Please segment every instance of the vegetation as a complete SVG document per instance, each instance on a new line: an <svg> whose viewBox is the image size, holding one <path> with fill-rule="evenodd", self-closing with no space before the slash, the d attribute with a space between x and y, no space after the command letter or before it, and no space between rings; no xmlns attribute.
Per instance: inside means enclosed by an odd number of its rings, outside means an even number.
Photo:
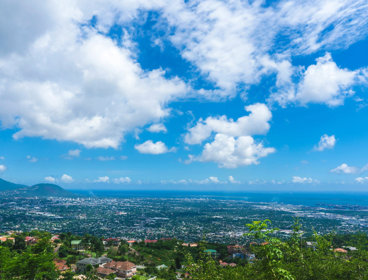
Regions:
<svg viewBox="0 0 368 280"><path fill-rule="evenodd" d="M189 254L187 257L187 270L190 274L192 279L265 279L305 280L308 279L368 279L368 239L366 234L337 235L333 234L322 236L315 233L310 241L313 246L307 246L306 240L302 240L301 226L298 221L295 222L292 236L288 239L282 240L274 236L274 232L278 229L269 229L271 223L268 219L263 221L256 221L247 225L249 229L248 235L252 236L253 242L249 246L249 250L255 254L255 259L242 266L224 268L219 266L215 260L208 256L203 256L198 260L194 260ZM352 251L334 250L336 245L340 246L343 244L347 244L355 246L357 250Z"/></svg>
<svg viewBox="0 0 368 280"><path fill-rule="evenodd" d="M269 220L247 223L248 231L247 236L249 241L243 248L240 257L230 254L226 245L210 243L202 241L190 247L175 239L167 240L159 240L154 243L138 242L130 245L124 241L100 238L92 235L76 236L70 233L60 234L59 239L51 241L51 233L35 231L12 235L13 241L8 240L0 244L0 279L46 279L72 279L77 274L72 267L78 260L91 256L107 256L116 261L128 260L141 266L137 274L133 279L144 280L156 275L157 280L183 278L206 280L227 279L231 280L238 279L312 280L317 279L368 279L368 238L366 233L358 233L346 235L334 234L320 235L316 233L311 237L305 238L299 220L295 221L292 234L287 238L280 238L276 228L272 228ZM96 267L89 266L84 273L88 279L101 279L96 276ZM56 269L54 263L55 259L64 261L70 268L65 271L61 272ZM71 246L71 240L80 240L84 250L77 250ZM34 237L36 241L31 243L25 241L26 236ZM106 279L114 279L112 274Z"/></svg>

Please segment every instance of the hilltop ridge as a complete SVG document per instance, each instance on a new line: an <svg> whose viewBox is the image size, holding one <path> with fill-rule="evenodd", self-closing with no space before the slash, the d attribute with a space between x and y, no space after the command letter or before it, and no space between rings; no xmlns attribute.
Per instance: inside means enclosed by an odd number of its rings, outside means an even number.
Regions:
<svg viewBox="0 0 368 280"><path fill-rule="evenodd" d="M43 183L36 184L31 186L28 186L20 184L13 183L0 178L0 194L22 196L26 197L39 196L48 197L46 196L63 197L73 197L77 196L74 193L70 192L55 184Z"/></svg>

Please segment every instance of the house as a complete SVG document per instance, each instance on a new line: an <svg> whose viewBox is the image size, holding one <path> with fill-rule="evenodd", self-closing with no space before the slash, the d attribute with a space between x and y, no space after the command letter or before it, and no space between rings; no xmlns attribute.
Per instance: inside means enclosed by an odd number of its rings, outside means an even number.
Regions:
<svg viewBox="0 0 368 280"><path fill-rule="evenodd" d="M226 247L228 248L227 249L228 253L232 255L232 258L239 258L243 259L245 258L246 250L244 247L245 246L237 245L230 245Z"/></svg>
<svg viewBox="0 0 368 280"><path fill-rule="evenodd" d="M216 250L212 249L207 249L203 251L205 252L203 253L206 253L210 255L212 256L210 257L215 257L216 259L217 255L218 255Z"/></svg>
<svg viewBox="0 0 368 280"><path fill-rule="evenodd" d="M90 265L94 267L97 266L109 263L112 261L110 258L105 257L101 257L99 258L86 258L81 260L76 263L78 272L84 272L86 269L88 265Z"/></svg>
<svg viewBox="0 0 368 280"><path fill-rule="evenodd" d="M144 240L145 244L156 243L159 241L157 240Z"/></svg>
<svg viewBox="0 0 368 280"><path fill-rule="evenodd" d="M56 259L52 262L54 262L55 267L58 271L63 272L69 269L70 267L67 265L65 260L62 260Z"/></svg>
<svg viewBox="0 0 368 280"><path fill-rule="evenodd" d="M82 243L81 245L82 240L72 240L71 243L71 245L74 250L79 250L83 249Z"/></svg>
<svg viewBox="0 0 368 280"><path fill-rule="evenodd" d="M229 245L228 247L227 245L227 250L229 254L242 253L244 254L246 252L244 247L240 245Z"/></svg>
<svg viewBox="0 0 368 280"><path fill-rule="evenodd" d="M103 243L106 247L106 245L109 246L119 246L120 242L121 241L117 238L108 238L104 240Z"/></svg>
<svg viewBox="0 0 368 280"><path fill-rule="evenodd" d="M38 240L34 237L30 236L26 236L25 238L25 242L28 244L35 244L37 241Z"/></svg>
<svg viewBox="0 0 368 280"><path fill-rule="evenodd" d="M137 270L136 266L134 263L127 261L122 262L120 261L112 261L103 265L104 268L108 268L114 271L118 277L129 278L130 278L136 274Z"/></svg>
<svg viewBox="0 0 368 280"><path fill-rule="evenodd" d="M164 264L156 266L157 270L162 270L169 269L167 268L169 267Z"/></svg>
<svg viewBox="0 0 368 280"><path fill-rule="evenodd" d="M101 276L102 277L106 277L110 275L115 273L115 271L111 269L102 267L98 267L96 270L97 275Z"/></svg>
<svg viewBox="0 0 368 280"><path fill-rule="evenodd" d="M342 248L337 248L333 250L335 252L342 253L346 254L347 252L348 251Z"/></svg>
<svg viewBox="0 0 368 280"><path fill-rule="evenodd" d="M51 242L55 242L56 240L60 240L59 235L53 235L50 240Z"/></svg>
<svg viewBox="0 0 368 280"><path fill-rule="evenodd" d="M228 266L228 263L227 262L223 262L221 259L219 262L220 266L224 267Z"/></svg>
<svg viewBox="0 0 368 280"><path fill-rule="evenodd" d="M351 251L355 251L358 250L356 247L350 246L345 246L343 247Z"/></svg>
<svg viewBox="0 0 368 280"><path fill-rule="evenodd" d="M8 240L14 244L15 243L15 239L12 237L4 236L0 236L0 242L4 242L8 241Z"/></svg>
<svg viewBox="0 0 368 280"><path fill-rule="evenodd" d="M134 240L129 240L126 242L130 245L128 246L131 246L135 243L137 242Z"/></svg>

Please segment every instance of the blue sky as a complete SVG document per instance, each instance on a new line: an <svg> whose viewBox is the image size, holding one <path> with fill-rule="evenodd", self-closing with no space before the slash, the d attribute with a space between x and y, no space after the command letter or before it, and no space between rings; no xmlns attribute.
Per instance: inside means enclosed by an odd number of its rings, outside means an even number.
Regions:
<svg viewBox="0 0 368 280"><path fill-rule="evenodd" d="M71 189L138 189L308 191L366 191L368 186L368 102L368 4L363 0L299 1L231 1L209 0L195 1L165 0L113 1L42 1L35 0L31 3L23 1L0 1L0 178L26 184L50 181Z"/></svg>

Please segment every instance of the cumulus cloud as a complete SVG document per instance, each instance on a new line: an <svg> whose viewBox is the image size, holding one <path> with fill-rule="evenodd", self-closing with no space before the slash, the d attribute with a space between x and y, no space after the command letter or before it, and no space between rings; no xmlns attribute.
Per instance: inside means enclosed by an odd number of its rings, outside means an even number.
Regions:
<svg viewBox="0 0 368 280"><path fill-rule="evenodd" d="M196 65L203 75L208 77L219 89L209 93L224 96L234 95L237 84L256 84L264 74L277 74L279 80L286 72L286 68L291 56L309 54L326 47L346 47L367 35L368 16L367 5L363 0L301 1L280 1L268 7L257 1L251 2L237 0L230 1L202 0L178 3L174 1L165 8L166 15L170 24L176 27L176 32L170 37L173 44L179 48L183 57ZM284 95L294 95L292 90ZM274 67L277 63L281 67ZM281 42L276 38L282 38ZM304 101L309 99L300 98ZM280 71L284 73L279 76Z"/></svg>
<svg viewBox="0 0 368 280"><path fill-rule="evenodd" d="M113 156L100 156L96 158L100 161L111 161L115 160L115 157Z"/></svg>
<svg viewBox="0 0 368 280"><path fill-rule="evenodd" d="M44 180L51 183L55 183L56 182L56 178L55 178L51 176L48 176L44 178Z"/></svg>
<svg viewBox="0 0 368 280"><path fill-rule="evenodd" d="M71 176L67 174L63 174L61 177L61 181L65 183L72 183L74 181L72 177Z"/></svg>
<svg viewBox="0 0 368 280"><path fill-rule="evenodd" d="M236 179L232 176L229 176L229 182L234 184L238 184L241 182L236 180L234 180Z"/></svg>
<svg viewBox="0 0 368 280"><path fill-rule="evenodd" d="M88 147L117 148L126 133L153 121L157 121L168 115L168 103L186 93L188 87L178 78L165 79L165 71L160 69L144 71L137 62L129 37L124 37L122 47L101 32L108 24L100 21L110 20L110 11L102 6L90 8L79 3L59 4L55 0L45 4L40 1L36 1L30 5L18 1L15 8L8 0L2 7L3 30L14 30L1 37L7 44L2 46L0 53L1 68L0 73L0 97L2 101L0 105L0 120L4 127L15 127L19 130L14 135L15 140L27 136L76 142ZM93 15L93 8L103 13L96 28L83 26ZM130 3L132 7L123 12L133 16L128 11L151 5ZM130 5L126 3L117 8L122 9ZM7 25L15 20L20 20L17 24ZM17 45L23 45L20 50ZM22 23L20 28L15 27Z"/></svg>
<svg viewBox="0 0 368 280"><path fill-rule="evenodd" d="M205 144L203 151L199 158L197 160L204 162L214 162L218 163L219 167L231 168L235 168L239 166L244 165L258 164L260 158L265 157L270 154L275 152L275 148L270 148L264 147L262 143L255 143L254 139L250 136L243 136L236 138L222 134L217 134L213 142Z"/></svg>
<svg viewBox="0 0 368 280"><path fill-rule="evenodd" d="M131 183L132 181L133 180L129 177L119 177L121 178L116 178L112 181L116 184L118 184Z"/></svg>
<svg viewBox="0 0 368 280"><path fill-rule="evenodd" d="M305 184L306 183L318 183L318 180L315 180L310 177L303 177L297 176L293 176L292 178L292 182L295 183Z"/></svg>
<svg viewBox="0 0 368 280"><path fill-rule="evenodd" d="M3 127L18 129L13 138L30 137L39 137L79 143L87 147L118 147L126 134L153 122L158 122L169 114L169 103L188 93L190 88L178 78L167 78L163 69L145 70L137 63L137 51L134 43L129 38L129 28L123 31L121 44L106 35L112 26L118 25L127 26L143 12L160 11L159 19L164 23L155 26L175 32L161 32L165 38L153 38L156 43L168 38L179 51L182 57L192 63L204 77L215 84L216 90L199 89L196 93L226 97L235 95L238 84L251 85L257 83L263 75L277 75L277 86L286 85L290 79L291 56L311 53L326 47L346 47L367 35L368 10L365 0L297 1L282 1L270 6L260 4L261 2L206 0L197 1L161 0L118 1L114 0L98 1L69 1L65 2L36 0L31 3L27 1L2 1L0 11L0 35L3 42L0 47L0 99L0 119ZM325 103L332 106L341 104L345 96L350 95L349 88L353 82L353 72L339 68L326 56L307 70L296 97L302 104L310 102ZM319 73L324 76L334 74L323 84L314 82ZM87 25L93 15L96 20L95 26ZM275 39L282 37L283 43ZM322 95L315 94L322 89Z"/></svg>
<svg viewBox="0 0 368 280"><path fill-rule="evenodd" d="M68 155L71 157L79 157L81 152L79 149L74 149L76 150L70 150L68 151Z"/></svg>
<svg viewBox="0 0 368 280"><path fill-rule="evenodd" d="M221 181L218 177L214 176L210 176L207 178L198 180L192 179L188 179L170 180L162 180L161 183L164 184L201 184L199 185L208 184L225 184L229 182L225 181Z"/></svg>
<svg viewBox="0 0 368 280"><path fill-rule="evenodd" d="M350 88L357 82L356 78L359 72L339 68L334 61L333 62L331 56L328 52L324 57L317 58L317 64L309 66L305 72L302 80L298 86L298 90L296 96L296 101L300 102L303 105L310 103L322 103L332 106L342 105L345 98L354 94L354 91Z"/></svg>
<svg viewBox="0 0 368 280"><path fill-rule="evenodd" d="M30 155L27 155L26 158L29 162L34 163L38 161L38 158L34 157Z"/></svg>
<svg viewBox="0 0 368 280"><path fill-rule="evenodd" d="M327 136L329 135L325 134L323 135L322 135L318 144L314 149L317 151L322 151L326 149L333 149L335 145L336 141L335 135Z"/></svg>
<svg viewBox="0 0 368 280"><path fill-rule="evenodd" d="M157 133L162 132L166 133L167 131L166 126L161 123L156 123L158 124L153 124L149 127L148 128L147 130L153 133Z"/></svg>
<svg viewBox="0 0 368 280"><path fill-rule="evenodd" d="M368 182L368 177L358 177L354 180L358 183L363 183Z"/></svg>
<svg viewBox="0 0 368 280"><path fill-rule="evenodd" d="M98 179L94 180L94 182L99 183L108 183L110 180L111 179L107 176L100 176L102 177L98 177Z"/></svg>
<svg viewBox="0 0 368 280"><path fill-rule="evenodd" d="M173 151L173 148L169 149L167 147L164 143L160 141L154 142L150 141L152 140L147 140L147 141L141 144L138 144L134 146L136 150L143 154L153 154L155 155L167 153Z"/></svg>
<svg viewBox="0 0 368 280"><path fill-rule="evenodd" d="M225 116L215 117L209 117L204 120L200 119L194 127L190 128L188 133L185 136L185 142L189 144L198 144L210 137L213 132L224 134L231 136L237 136L261 134L266 134L270 127L269 122L272 117L272 113L265 104L258 103L244 107L246 108L244 109L251 114L238 118L235 122L233 119L229 119Z"/></svg>
<svg viewBox="0 0 368 280"><path fill-rule="evenodd" d="M328 54L306 69L301 82L293 87L292 77L295 70L291 62L291 56L309 54L327 47L346 47L364 37L368 31L368 10L365 0L297 1L282 0L270 6L264 5L259 1L240 1L200 0L184 1L175 0L99 1L46 1L37 0L31 1L2 1L0 8L0 36L3 42L0 47L0 121L3 128L16 128L15 139L26 137L39 137L79 143L87 147L118 148L126 135L153 123L157 124L170 114L170 103L189 94L200 94L210 97L227 97L236 95L239 87L244 88L257 83L266 75L276 75L275 87L282 93L280 99L296 101L303 105L313 102L336 106L342 104L345 97L353 94L351 87L355 83L357 72L339 68ZM173 77L161 68L146 70L138 62L139 51L130 37L130 24L147 11L159 11L159 23L153 28L162 28L169 32L158 32L165 38L152 38L156 42L170 41L179 51L182 57L194 65L204 79L208 79L216 88L212 90L199 89L191 90L190 82L186 83L178 77ZM202 125L215 132L207 122L216 121L230 127L217 132L239 138L234 131L243 129L241 120L231 121L225 117L204 120ZM122 26L123 36L116 40L108 37L110 29L117 25ZM154 132L164 132L163 127L153 125L149 128ZM315 78L319 76L328 78L323 84ZM93 26L88 23L93 18L97 20ZM283 38L282 43L276 38Z"/></svg>
<svg viewBox="0 0 368 280"><path fill-rule="evenodd" d="M1 164L0 167L0 172L4 172L7 168L6 166Z"/></svg>
<svg viewBox="0 0 368 280"><path fill-rule="evenodd" d="M337 167L329 171L340 174L342 173L347 174L353 174L358 172L360 170L356 167L347 165L345 162Z"/></svg>
<svg viewBox="0 0 368 280"><path fill-rule="evenodd" d="M323 56L316 59L316 64L311 65L305 69L298 69L290 65L289 71L283 70L285 72L284 77L281 81L276 83L276 91L271 94L268 100L270 103L276 102L284 107L289 103L295 103L304 106L310 103L326 104L331 107L342 105L347 97L354 95L354 87L363 84L367 84L366 76L364 68L352 71L352 70L340 68L333 60L330 53L327 53Z"/></svg>
<svg viewBox="0 0 368 280"><path fill-rule="evenodd" d="M243 165L259 164L259 159L275 152L274 148L265 148L262 143L256 143L254 139L251 135L260 134L266 134L270 127L269 122L273 116L265 104L257 103L245 107L246 111L250 112L249 116L244 116L239 118L235 121L224 116L216 117L209 117L204 120L200 119L194 127L190 128L184 139L187 144L199 144L216 133L213 141L205 144L201 155L196 157L191 154L185 163L189 163L193 161L212 162L218 163L219 167L234 168Z"/></svg>

